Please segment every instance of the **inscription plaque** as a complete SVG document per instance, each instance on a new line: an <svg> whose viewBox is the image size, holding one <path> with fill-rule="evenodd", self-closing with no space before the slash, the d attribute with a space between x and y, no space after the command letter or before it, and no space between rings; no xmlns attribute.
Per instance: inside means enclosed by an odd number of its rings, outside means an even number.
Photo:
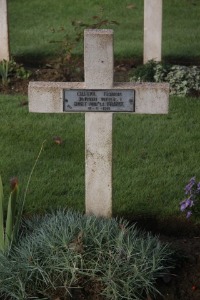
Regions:
<svg viewBox="0 0 200 300"><path fill-rule="evenodd" d="M96 112L135 112L135 91L133 90L107 89L101 90L83 89L77 90L79 89L63 89L63 111L78 112L89 112L87 111Z"/></svg>

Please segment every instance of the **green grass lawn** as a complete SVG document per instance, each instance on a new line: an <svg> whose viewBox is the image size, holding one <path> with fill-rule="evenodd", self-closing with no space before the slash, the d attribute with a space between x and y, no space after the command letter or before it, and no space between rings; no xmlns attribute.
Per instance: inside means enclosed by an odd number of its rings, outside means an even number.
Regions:
<svg viewBox="0 0 200 300"><path fill-rule="evenodd" d="M199 118L200 112L200 100L193 98L186 98L170 97L170 110L168 115L143 115L115 114L114 119L113 142L113 210L115 215L146 214L152 215L167 216L179 214L179 203L184 197L183 189L190 177L195 176L200 180L199 156L200 124ZM6 196L9 192L9 178L16 175L19 179L22 194L28 179L29 174L43 141L46 140L45 146L31 181L25 208L26 213L42 211L58 207L72 207L84 212L84 114L29 114L27 106L20 106L21 96L1 96L0 98L0 123L1 133L0 156L0 168ZM60 136L63 140L63 144L58 145L53 142L53 136Z"/></svg>
<svg viewBox="0 0 200 300"><path fill-rule="evenodd" d="M52 28L59 29L62 25L67 29L67 33L72 36L74 34L71 22L75 20L81 20L87 23L94 22L93 16L100 15L109 20L114 20L119 22L120 26L114 26L115 34L115 56L125 58L129 57L142 59L143 53L143 0L128 1L114 0L116 1L106 0L99 1L93 0L70 0L66 1L62 0L57 1L49 0L42 1L36 0L29 1L25 0L8 1L9 9L11 52L14 57L18 56L43 58L49 56L57 56L59 47L60 46L48 43L52 40L56 40L63 37L63 33L57 34L51 32ZM200 56L200 46L199 39L200 25L199 21L200 9L200 2L197 0L163 0L163 55L164 59L169 60L183 59L187 62L191 60L199 60Z"/></svg>
<svg viewBox="0 0 200 300"><path fill-rule="evenodd" d="M170 110L168 115L140 115L116 114L114 118L113 143L113 207L114 215L146 214L164 216L179 215L179 202L184 196L183 188L189 179L195 175L200 181L199 154L200 126L200 99L170 97ZM1 134L0 153L0 172L5 190L5 195L9 195L9 180L13 175L19 178L22 196L30 173L44 139L45 146L31 181L25 208L26 213L32 213L58 207L72 207L84 212L84 114L50 114L29 114L28 107L19 105L25 96L0 95L0 130ZM69 35L73 35L73 28L70 23L74 20L81 20L85 22L93 22L92 16L101 15L110 20L118 21L120 25L114 27L115 33L115 58L134 58L142 60L143 52L143 1L139 0L132 1L110 0L97 1L88 0L58 1L48 0L42 1L8 0L10 31L11 53L14 57L32 60L51 57L58 58L59 46L49 42L61 38L63 33L58 34L50 32L52 28L59 29L61 25L66 27ZM183 58L183 62L200 61L200 44L199 39L200 25L199 21L200 9L200 2L196 0L163 0L163 59L175 61ZM64 142L60 145L54 144L53 136L60 136ZM80 48L77 53L82 53Z"/></svg>

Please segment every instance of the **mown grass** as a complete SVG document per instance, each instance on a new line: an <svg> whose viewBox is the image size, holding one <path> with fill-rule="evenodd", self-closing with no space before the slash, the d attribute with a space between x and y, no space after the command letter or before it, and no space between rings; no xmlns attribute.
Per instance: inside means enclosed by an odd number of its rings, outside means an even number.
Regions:
<svg viewBox="0 0 200 300"><path fill-rule="evenodd" d="M186 98L170 97L170 113L165 116L116 114L114 118L113 143L113 210L115 215L143 214L164 216L175 215L179 214L179 202L184 196L183 189L189 178L195 175L200 181L199 152L200 124L199 120L200 110L200 100L193 98ZM26 213L40 212L56 207L72 207L84 212L84 114L62 114L58 115L30 114L26 106L20 106L22 96L0 95L0 129L1 133L0 154L0 169L6 194L9 193L9 178L13 176L19 176L22 195L31 170L44 139L45 146L36 169L33 175L25 208ZM97 0L67 1L62 0L56 1L49 0L41 1L12 0L8 1L9 11L11 54L15 57L22 57L22 60L39 61L50 56L57 58L59 52L58 45L50 44L51 40L59 39L62 35L52 34L51 28L57 29L61 26L66 26L68 34L73 35L73 28L70 21L77 20L91 22L94 15L102 15L110 20L118 21L120 25L115 27L115 57L124 58L142 59L143 51L143 1L137 0L133 2L119 0L113 1L102 0L100 4ZM176 61L183 58L183 63L199 61L200 45L198 37L200 29L199 19L200 9L200 3L196 0L163 0L163 54L164 60ZM54 144L53 136L59 136L65 141L60 145Z"/></svg>
<svg viewBox="0 0 200 300"><path fill-rule="evenodd" d="M196 99L192 98L186 98L170 97L170 114L163 116L147 116L137 115L132 118L128 115L126 116L117 115L116 118L119 123L115 131L120 130L117 137L115 132L115 149L120 149L114 170L122 178L118 181L114 179L115 185L114 194L117 200L115 208L117 212L120 210L125 213L129 212L146 213L149 211L153 214L160 215L172 215L178 213L179 208L178 204L184 195L183 189L189 178L193 176L199 177L200 173L200 169L198 165L199 157L199 139L200 135L198 127L200 126L199 117L200 102Z"/></svg>
<svg viewBox="0 0 200 300"><path fill-rule="evenodd" d="M142 60L143 52L143 1L137 0L133 2L126 0L125 1L117 0L113 1L109 0L96 1L96 0L73 0L66 1L62 0L56 1L48 0L42 1L36 0L30 1L22 0L8 1L9 7L10 37L11 43L11 52L13 56L20 56L32 58L45 58L48 56L57 56L59 45L48 43L52 40L56 40L64 35L52 34L51 28L59 29L62 25L66 28L69 35L75 34L71 22L75 20L81 20L87 23L95 22L92 17L96 15L101 15L109 20L114 20L119 22L120 26L114 26L115 34L115 56L125 58L129 57ZM200 2L196 0L163 0L163 58L167 60L172 60L183 59L190 63L190 59L199 61L200 46L199 41L199 36L200 26L199 22L200 8Z"/></svg>
<svg viewBox="0 0 200 300"><path fill-rule="evenodd" d="M199 116L200 112L200 100L193 98L186 98L170 97L170 110L168 115L143 115L115 114L114 118L113 139L113 209L114 215L146 214L150 215L167 216L179 214L179 202L184 196L183 189L189 178L195 175L200 181L199 154L200 126ZM0 96L0 124L1 132L0 155L0 169L6 194L9 190L9 179L13 176L18 176L21 186L21 194L24 189L33 164L44 140L46 140L45 146L36 169L33 175L28 193L25 209L26 213L40 212L58 207L70 207L84 212L84 114L78 114L30 114L26 106L20 106L21 96ZM53 136L60 136L63 140L63 144L58 145L53 142Z"/></svg>

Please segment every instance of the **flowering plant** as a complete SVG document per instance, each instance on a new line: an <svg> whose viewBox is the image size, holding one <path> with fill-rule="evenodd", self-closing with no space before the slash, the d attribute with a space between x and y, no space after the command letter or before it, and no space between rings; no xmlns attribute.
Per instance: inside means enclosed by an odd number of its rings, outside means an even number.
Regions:
<svg viewBox="0 0 200 300"><path fill-rule="evenodd" d="M41 148L29 176L27 185L23 197L20 198L18 202L19 186L17 176L10 179L11 191L10 196L8 202L8 207L7 211L6 222L4 222L4 201L3 186L2 181L0 175L0 253L8 254L11 249L12 243L17 240L21 223L22 215L25 202L30 183L32 175L36 166L44 146L45 140L42 144Z"/></svg>
<svg viewBox="0 0 200 300"><path fill-rule="evenodd" d="M1 177L0 175L0 250L4 253L8 250L12 243L15 237L15 226L17 219L18 214L17 207L17 201L19 188L18 185L18 179L15 177L12 178L10 182L11 186L11 191L10 196L8 201L8 205L5 230L4 229L4 219L3 204L4 200L3 193L3 187Z"/></svg>
<svg viewBox="0 0 200 300"><path fill-rule="evenodd" d="M200 198L200 182L197 183L195 177L192 177L187 185L186 184L185 190L185 194L187 197L187 198L180 202L180 209L182 212L186 212L186 217L188 218L191 216L192 212L194 209L194 204L195 206Z"/></svg>

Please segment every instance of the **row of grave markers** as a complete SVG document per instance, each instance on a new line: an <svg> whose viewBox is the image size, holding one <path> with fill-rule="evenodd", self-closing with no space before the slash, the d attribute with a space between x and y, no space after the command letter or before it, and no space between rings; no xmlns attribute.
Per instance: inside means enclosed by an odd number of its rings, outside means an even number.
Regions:
<svg viewBox="0 0 200 300"><path fill-rule="evenodd" d="M162 32L162 0L144 0L144 64L148 61L153 59L156 61L161 61L161 54ZM0 61L4 60L9 60L10 53L9 52L9 36L7 10L7 0L0 0Z"/></svg>

